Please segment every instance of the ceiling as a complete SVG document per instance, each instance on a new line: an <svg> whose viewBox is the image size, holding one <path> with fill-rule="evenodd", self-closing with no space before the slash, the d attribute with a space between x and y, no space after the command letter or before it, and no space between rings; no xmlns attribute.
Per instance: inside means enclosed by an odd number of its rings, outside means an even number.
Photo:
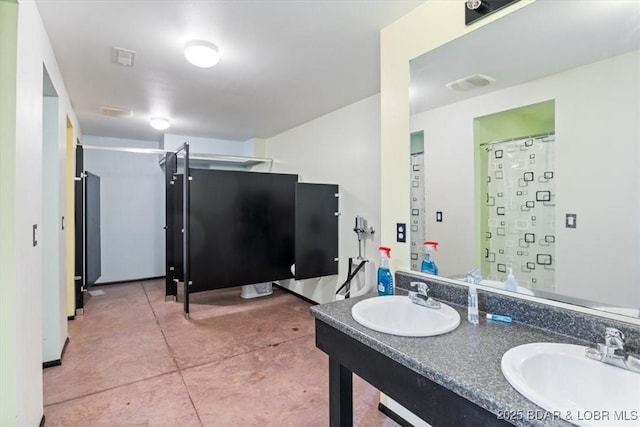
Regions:
<svg viewBox="0 0 640 427"><path fill-rule="evenodd" d="M152 129L148 124L150 117L168 117L172 125L167 133L242 141L252 138L267 138L379 92L380 88L379 42L381 29L409 12L424 1L380 0L187 1L38 0L37 5L55 53L68 93L84 134L145 140L159 140L162 132ZM201 69L188 63L183 56L184 44L191 39L205 39L219 46L222 61L213 68ZM124 67L116 64L113 46L136 51L134 67ZM100 115L99 108L103 105L132 109L133 117L117 118Z"/></svg>
<svg viewBox="0 0 640 427"><path fill-rule="evenodd" d="M536 79L627 52L640 49L640 1L615 1L607 0L573 1L539 0L473 32L471 36L464 36L411 61L411 81L410 94L412 115L417 113ZM447 89L445 84L478 73L486 74L496 79L495 83L480 89L463 92L458 92Z"/></svg>

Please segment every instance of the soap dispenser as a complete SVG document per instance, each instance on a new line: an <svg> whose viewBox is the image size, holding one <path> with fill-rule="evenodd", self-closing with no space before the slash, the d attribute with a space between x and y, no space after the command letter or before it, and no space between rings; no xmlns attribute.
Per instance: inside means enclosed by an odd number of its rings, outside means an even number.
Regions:
<svg viewBox="0 0 640 427"><path fill-rule="evenodd" d="M513 274L513 272L512 268L508 268L508 274L507 279L504 283L504 286L505 290L516 292L518 287L517 282Z"/></svg>
<svg viewBox="0 0 640 427"><path fill-rule="evenodd" d="M475 325L479 323L478 300L477 289L475 284L469 284L468 297L468 322Z"/></svg>

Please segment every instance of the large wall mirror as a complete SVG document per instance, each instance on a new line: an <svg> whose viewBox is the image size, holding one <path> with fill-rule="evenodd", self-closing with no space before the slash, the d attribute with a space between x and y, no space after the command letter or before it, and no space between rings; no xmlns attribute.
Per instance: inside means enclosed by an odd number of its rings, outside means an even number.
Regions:
<svg viewBox="0 0 640 427"><path fill-rule="evenodd" d="M640 295L640 1L548 1L540 0L411 61L411 222L411 268L420 271L424 240L439 242L436 258L440 275L639 318ZM518 285L505 283L511 268Z"/></svg>

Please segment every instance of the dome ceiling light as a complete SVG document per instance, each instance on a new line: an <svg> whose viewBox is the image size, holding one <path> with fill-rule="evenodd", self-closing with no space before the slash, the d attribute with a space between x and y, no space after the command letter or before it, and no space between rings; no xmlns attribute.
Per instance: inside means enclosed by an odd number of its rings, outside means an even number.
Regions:
<svg viewBox="0 0 640 427"><path fill-rule="evenodd" d="M208 68L212 67L218 63L220 59L220 56L218 47L212 43L202 40L194 40L187 42L184 52L185 58L192 64L201 68Z"/></svg>
<svg viewBox="0 0 640 427"><path fill-rule="evenodd" d="M168 119L155 117L157 118L152 118L149 123L152 128L159 130L165 130L169 128L170 127L170 123Z"/></svg>

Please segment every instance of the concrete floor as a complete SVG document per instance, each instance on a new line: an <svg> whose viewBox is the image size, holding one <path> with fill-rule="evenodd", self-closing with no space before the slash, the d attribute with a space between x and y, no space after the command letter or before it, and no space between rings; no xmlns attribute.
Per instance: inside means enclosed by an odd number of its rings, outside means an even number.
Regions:
<svg viewBox="0 0 640 427"><path fill-rule="evenodd" d="M164 279L93 288L104 291L104 295L90 297L85 303L85 314L69 322L69 342L62 365L43 370L46 426L324 426L328 425L328 357L315 347L313 318L309 312L309 304L276 288L272 296L246 300L240 298L240 288L191 294L191 319L187 321L182 314L182 303L164 302ZM354 380L354 426L398 426L377 410L378 392L356 376Z"/></svg>

